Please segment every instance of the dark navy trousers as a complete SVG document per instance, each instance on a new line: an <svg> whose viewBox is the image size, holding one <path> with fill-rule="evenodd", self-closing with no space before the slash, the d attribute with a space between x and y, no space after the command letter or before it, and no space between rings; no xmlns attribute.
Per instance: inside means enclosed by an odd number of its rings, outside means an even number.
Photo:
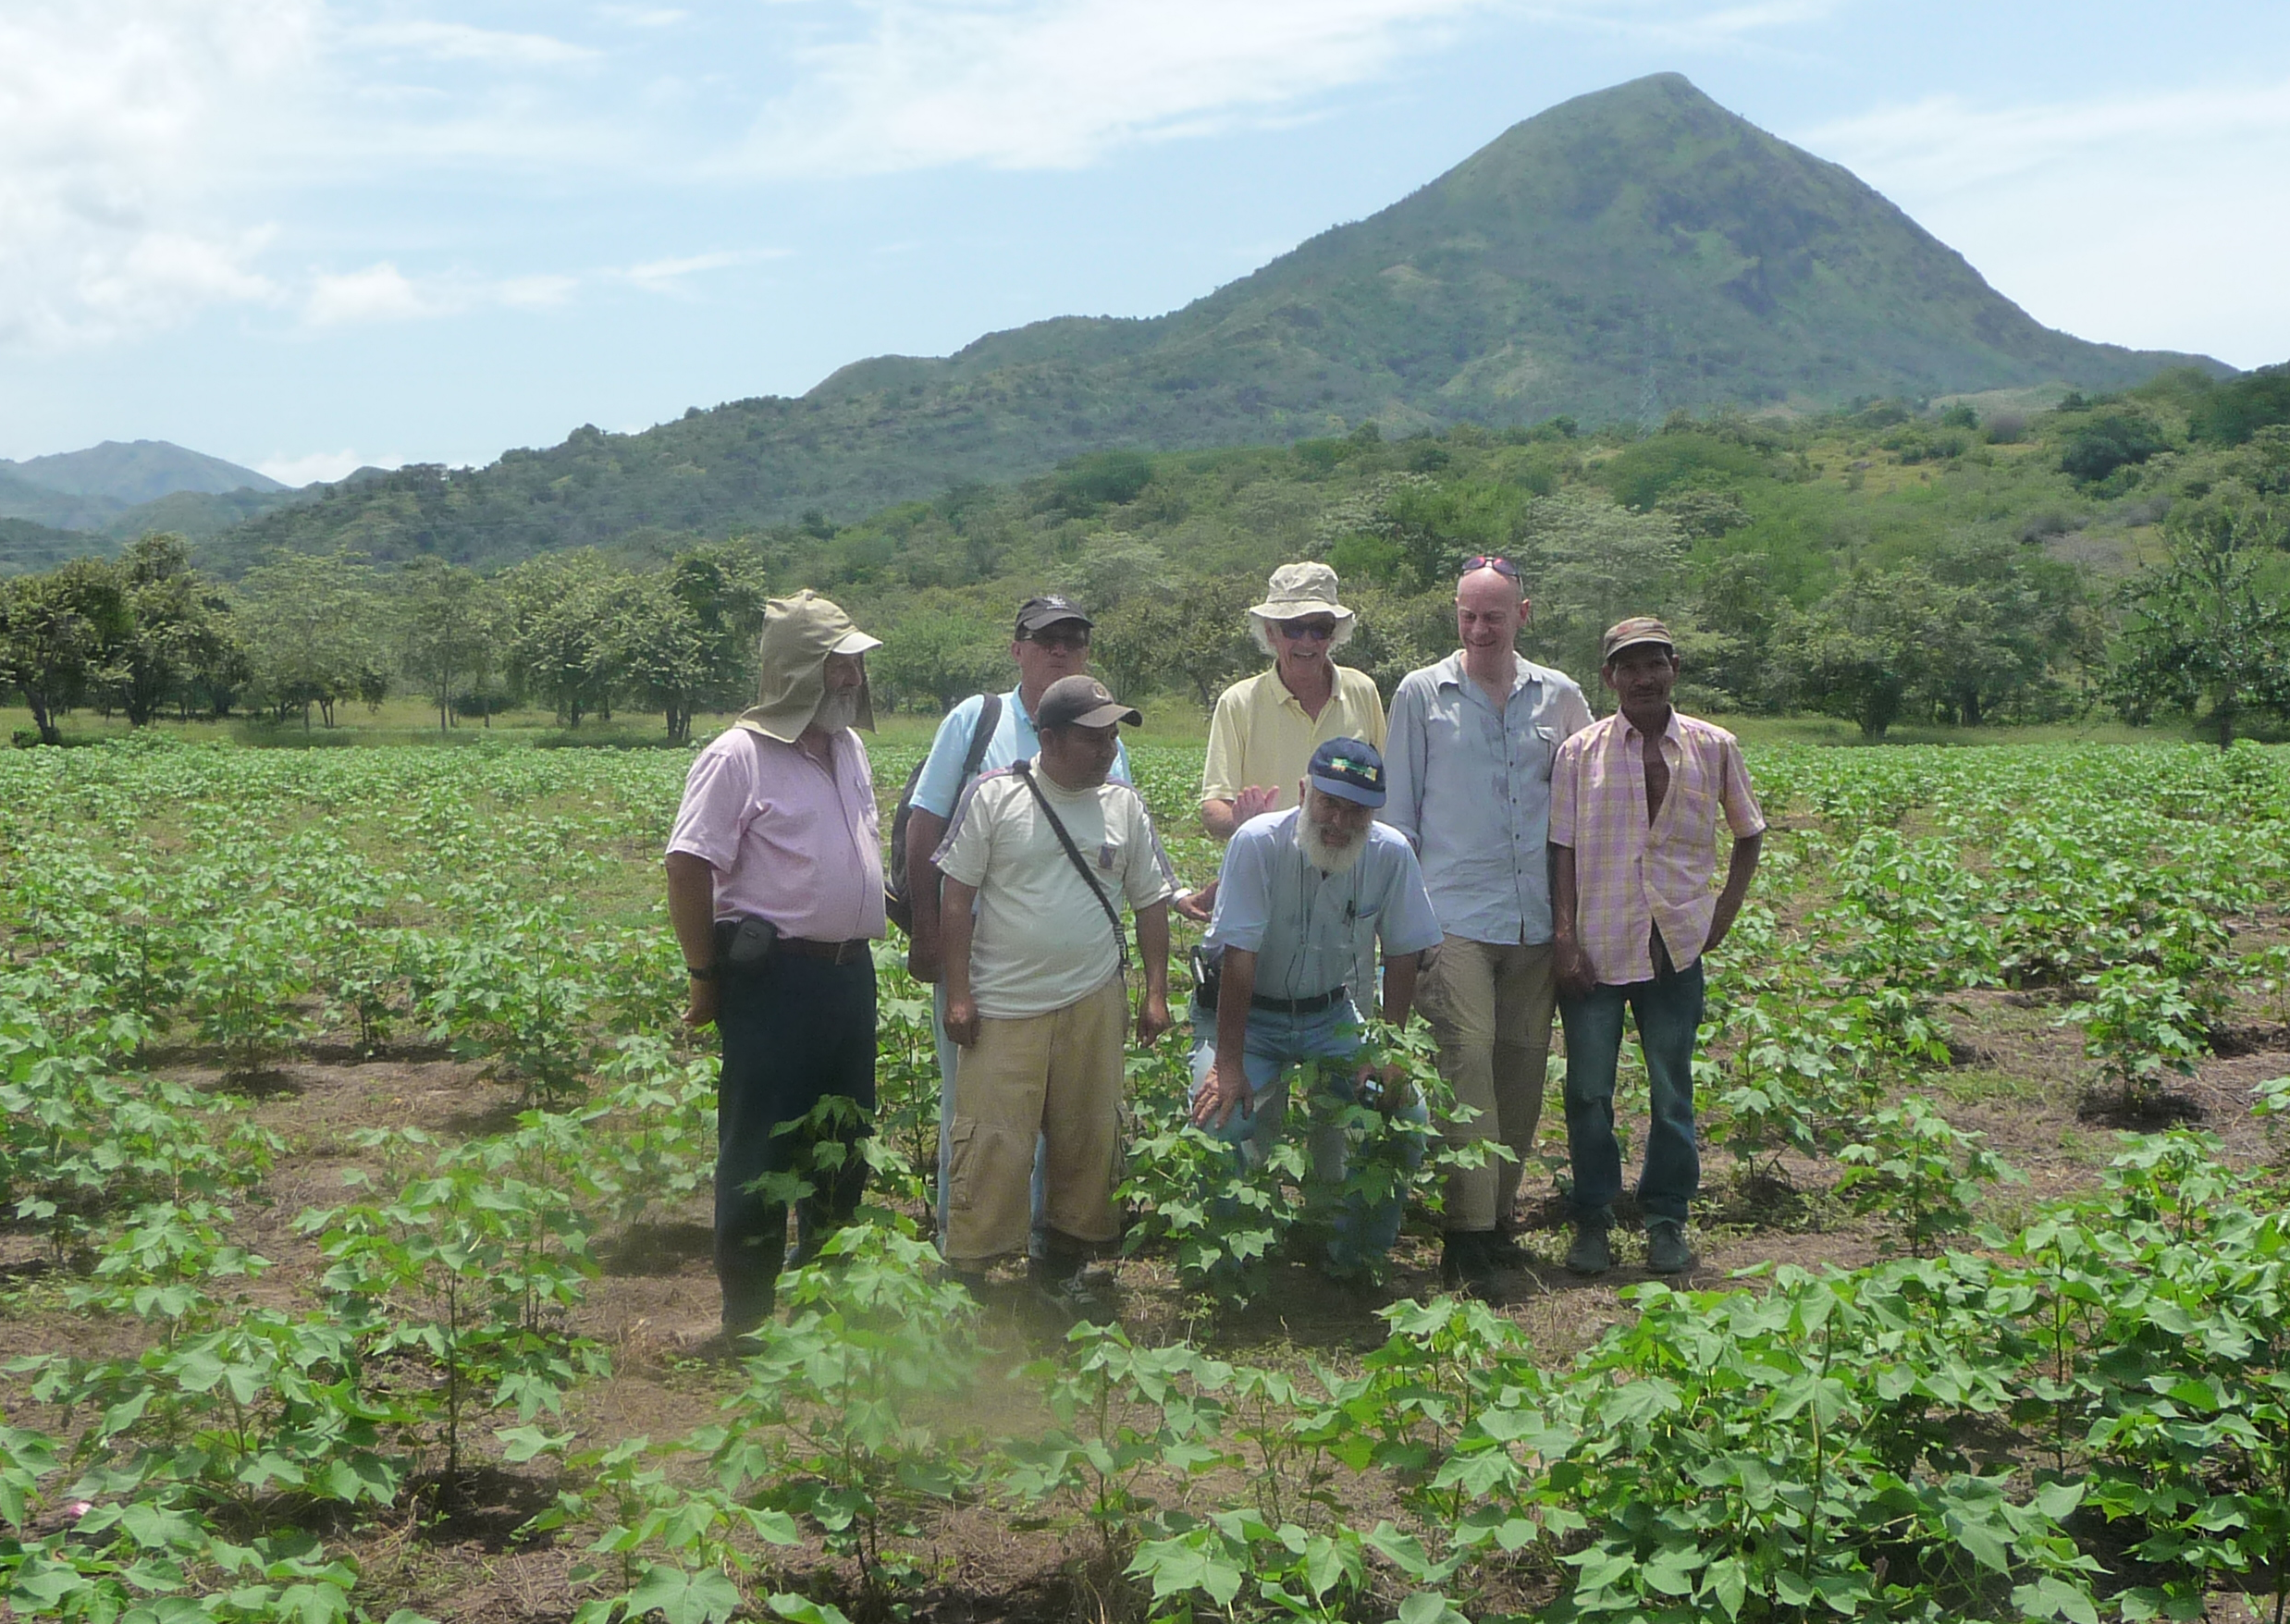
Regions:
<svg viewBox="0 0 2290 1624"><path fill-rule="evenodd" d="M720 986L718 1025L723 1046L718 1100L719 1158L715 1184L714 1263L722 1292L724 1326L734 1335L754 1329L771 1314L785 1247L786 1205L750 1187L764 1175L795 1170L810 1146L804 1135L773 1131L806 1116L825 1097L846 1096L871 1116L875 1102L877 980L871 958L863 953L844 964L780 953L753 973L726 972ZM799 1235L806 1250L855 1214L866 1184L866 1164L855 1142L840 1171L805 1173L815 1190L798 1204Z"/></svg>

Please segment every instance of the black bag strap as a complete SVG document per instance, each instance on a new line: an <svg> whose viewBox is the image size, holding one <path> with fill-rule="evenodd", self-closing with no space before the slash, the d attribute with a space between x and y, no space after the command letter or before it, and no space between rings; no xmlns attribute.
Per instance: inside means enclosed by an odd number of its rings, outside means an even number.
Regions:
<svg viewBox="0 0 2290 1624"><path fill-rule="evenodd" d="M998 726L1003 698L997 694L988 693L981 696L981 707L974 724L956 792L955 802L958 806L962 792L979 773L984 757Z"/></svg>
<svg viewBox="0 0 2290 1624"><path fill-rule="evenodd" d="M1031 762L1022 759L1013 764L1013 770L1032 793L1065 853L1091 892L1113 928L1119 955L1121 972L1126 979L1129 966L1127 934L1116 911L1032 774Z"/></svg>

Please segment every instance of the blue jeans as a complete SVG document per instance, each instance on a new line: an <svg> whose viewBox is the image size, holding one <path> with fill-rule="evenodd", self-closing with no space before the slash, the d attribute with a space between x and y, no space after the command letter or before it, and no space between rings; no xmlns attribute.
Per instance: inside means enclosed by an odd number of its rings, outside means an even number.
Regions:
<svg viewBox="0 0 2290 1624"><path fill-rule="evenodd" d="M1586 994L1558 1000L1568 1052L1564 1098L1573 1182L1572 1203L1578 1224L1604 1228L1622 1184L1612 1103L1626 1004L1633 1015L1649 1078L1650 1119L1638 1195L1646 1221L1685 1222L1690 1200L1698 1188L1699 1164L1693 1121L1692 1056L1704 1006L1705 980L1701 962L1678 971L1657 949L1654 979L1624 985L1598 985Z"/></svg>
<svg viewBox="0 0 2290 1624"><path fill-rule="evenodd" d="M952 1127L955 1113L955 1086L957 1048L945 1034L947 993L943 978L933 986L932 1024L941 1077L937 1182L934 1212L938 1244L942 1255L947 1242L947 1202L951 1177ZM1029 1258L1046 1258L1046 1140L1038 1140L1030 1182L1031 1222L1028 1247Z"/></svg>
<svg viewBox="0 0 2290 1624"><path fill-rule="evenodd" d="M1304 1062L1321 1060L1336 1064L1322 1075L1328 1090L1347 1103L1352 1099L1354 1064L1362 1046L1361 1021L1347 1000L1317 1014L1298 1015L1252 1009L1248 1021L1242 1065L1251 1098L1212 1134L1232 1146L1243 1169L1261 1162L1276 1144L1284 1127L1288 1101L1288 1070ZM1350 1273L1389 1250L1399 1232L1404 1204L1398 1198L1371 1204L1355 1195L1336 1216L1328 1250L1329 1263L1339 1273ZM1311 1177L1317 1182L1335 1184L1345 1176L1346 1139L1340 1126L1316 1123L1308 1144ZM1192 1094L1197 1100L1215 1065L1216 1013L1193 1006ZM1395 1114L1419 1125L1429 1123L1428 1112L1420 1100ZM1421 1163L1420 1141L1410 1160L1410 1168Z"/></svg>
<svg viewBox="0 0 2290 1624"><path fill-rule="evenodd" d="M876 979L871 959L863 954L845 964L777 953L753 974L726 974L720 983L718 1023L723 1052L718 1102L719 1163L716 1170L714 1261L722 1293L724 1326L734 1334L748 1331L771 1315L785 1248L786 1209L750 1187L764 1174L788 1171L801 1146L794 1136L773 1134L779 1125L806 1116L827 1095L845 1095L871 1113L875 1103ZM849 1220L858 1206L867 1178L865 1159L852 1155L836 1176L813 1180L819 1187L798 1205L798 1233L807 1247Z"/></svg>

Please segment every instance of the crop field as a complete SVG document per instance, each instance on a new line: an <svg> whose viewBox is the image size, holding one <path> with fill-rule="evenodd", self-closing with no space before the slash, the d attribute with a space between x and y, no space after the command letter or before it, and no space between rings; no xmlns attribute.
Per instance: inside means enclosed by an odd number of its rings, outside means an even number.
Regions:
<svg viewBox="0 0 2290 1624"><path fill-rule="evenodd" d="M658 861L688 758L680 753L481 747L284 752L142 738L0 758L0 1594L17 1618L172 1620L942 1620L2037 1619L2283 1619L2290 1577L2290 752L2168 745L1752 750L1773 833L1749 910L1713 966L1697 1090L1705 1165L1693 1276L1657 1283L1631 1252L1594 1282L1566 1275L1559 1070L1521 1212L1540 1267L1502 1311L1438 1292L1439 1151L1371 1112L1336 1113L1353 1150L1344 1190L1308 1187L1293 1152L1244 1177L1183 1123L1184 1040L1133 1053L1127 1239L1114 1324L1052 1323L1009 1273L977 1300L935 1270L926 1212L938 1098L926 999L886 944L871 1204L820 1263L783 1277L780 1316L742 1362L691 1357L718 1306L708 1250L715 1063L684 1028ZM1332 1200L1397 1183L1411 1212L1383 1280L1336 1286L1310 1266ZM1214 851L1193 831L1198 746L1143 744L1135 760L1182 874L1204 882ZM1373 1034L1438 1096L1422 1031ZM885 811L917 753L877 751ZM1623 1119L1643 1117L1643 1074L1624 1073Z"/></svg>

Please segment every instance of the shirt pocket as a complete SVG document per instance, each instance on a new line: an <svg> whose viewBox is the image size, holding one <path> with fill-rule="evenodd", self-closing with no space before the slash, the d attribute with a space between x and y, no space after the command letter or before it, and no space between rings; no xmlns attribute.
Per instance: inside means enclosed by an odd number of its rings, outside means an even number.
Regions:
<svg viewBox="0 0 2290 1624"><path fill-rule="evenodd" d="M1717 807L1717 782L1702 763L1688 756L1674 768L1668 795L1676 806L1672 817L1677 832L1682 837L1698 840L1708 836Z"/></svg>

